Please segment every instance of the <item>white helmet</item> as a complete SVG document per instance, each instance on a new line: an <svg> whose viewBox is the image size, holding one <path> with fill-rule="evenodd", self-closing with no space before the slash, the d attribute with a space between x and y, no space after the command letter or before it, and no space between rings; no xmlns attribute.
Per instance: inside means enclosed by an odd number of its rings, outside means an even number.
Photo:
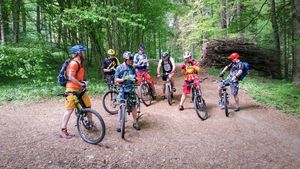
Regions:
<svg viewBox="0 0 300 169"><path fill-rule="evenodd" d="M183 56L184 59L191 57L190 58L192 57L192 53L190 51L186 51L184 55Z"/></svg>

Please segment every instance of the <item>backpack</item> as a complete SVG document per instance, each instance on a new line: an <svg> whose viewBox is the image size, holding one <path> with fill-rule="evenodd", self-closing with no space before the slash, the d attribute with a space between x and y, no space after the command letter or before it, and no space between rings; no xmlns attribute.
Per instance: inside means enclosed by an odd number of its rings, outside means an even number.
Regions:
<svg viewBox="0 0 300 169"><path fill-rule="evenodd" d="M69 59L65 61L61 68L57 77L58 82L61 86L65 87L67 83L69 80L66 73L66 70L69 64L71 63L72 59ZM78 67L77 74L80 69L80 64L76 61L75 61L78 65L79 69Z"/></svg>
<svg viewBox="0 0 300 169"><path fill-rule="evenodd" d="M249 63L245 62L242 62L243 66L243 71L239 78L239 80L243 80L244 78L248 73L248 71L250 67Z"/></svg>

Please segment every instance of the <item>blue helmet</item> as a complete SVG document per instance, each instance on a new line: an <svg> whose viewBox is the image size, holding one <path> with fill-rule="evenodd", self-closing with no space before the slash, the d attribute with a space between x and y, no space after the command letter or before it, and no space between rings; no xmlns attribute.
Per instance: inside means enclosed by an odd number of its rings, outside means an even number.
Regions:
<svg viewBox="0 0 300 169"><path fill-rule="evenodd" d="M133 59L133 57L130 51L125 51L127 52L124 52L123 56L124 60L131 59Z"/></svg>
<svg viewBox="0 0 300 169"><path fill-rule="evenodd" d="M162 53L162 57L164 58L169 57L169 53L166 51Z"/></svg>
<svg viewBox="0 0 300 169"><path fill-rule="evenodd" d="M71 53L74 54L79 52L82 51L86 52L87 50L87 48L85 46L81 45L76 45L71 48Z"/></svg>

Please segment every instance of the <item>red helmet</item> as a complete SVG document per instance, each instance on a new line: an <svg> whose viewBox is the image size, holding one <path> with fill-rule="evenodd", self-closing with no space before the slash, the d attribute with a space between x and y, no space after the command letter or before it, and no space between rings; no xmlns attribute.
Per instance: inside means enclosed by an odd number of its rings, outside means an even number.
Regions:
<svg viewBox="0 0 300 169"><path fill-rule="evenodd" d="M233 61L238 59L239 58L239 54L235 52L236 53L233 53L227 58Z"/></svg>

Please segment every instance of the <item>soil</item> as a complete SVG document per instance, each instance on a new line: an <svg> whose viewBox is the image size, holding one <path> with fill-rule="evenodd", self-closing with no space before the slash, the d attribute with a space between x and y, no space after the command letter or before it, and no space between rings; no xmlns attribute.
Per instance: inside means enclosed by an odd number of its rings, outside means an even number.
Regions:
<svg viewBox="0 0 300 169"><path fill-rule="evenodd" d="M36 103L16 104L12 103L0 106L0 168L273 168L300 168L300 119L277 110L263 106L248 97L246 90L241 89L239 94L240 98L241 111L233 112L233 98L230 94L230 117L226 117L224 111L217 106L217 88L219 84L214 82L215 79L202 72L201 77L207 76L210 78L202 83L202 91L208 107L209 118L203 122L196 114L189 96L184 105L185 111L179 111L178 107L182 91L183 77L175 77L177 90L173 106L168 105L167 100L158 99L149 107L141 106L143 115L140 120L141 130L137 131L132 128L131 118L126 124L125 140L121 139L120 133L116 132L118 121L117 115L111 115L105 112L101 104L101 96L91 96L93 108L100 112L106 124L106 134L104 140L97 145L87 144L81 139L75 127L75 114L68 125L69 131L76 136L70 139L60 138L60 125L64 111L64 98L57 97L53 99L40 101ZM162 80L158 79L155 83L159 95L162 96Z"/></svg>

